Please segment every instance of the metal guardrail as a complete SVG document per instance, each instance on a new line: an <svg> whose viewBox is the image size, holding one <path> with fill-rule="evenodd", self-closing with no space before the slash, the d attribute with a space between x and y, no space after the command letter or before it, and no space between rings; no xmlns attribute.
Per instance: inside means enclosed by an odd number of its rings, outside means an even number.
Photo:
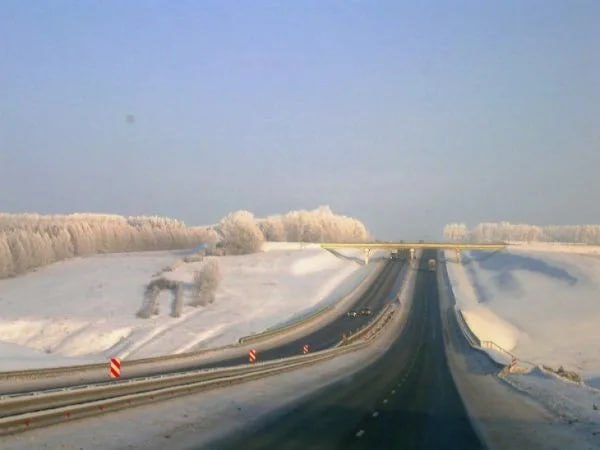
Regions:
<svg viewBox="0 0 600 450"><path fill-rule="evenodd" d="M501 353L505 354L511 358L517 359L517 358L514 354L503 348L497 344L493 341L489 340L483 340L485 341L480 341L480 346L483 348L487 348L492 349Z"/></svg>
<svg viewBox="0 0 600 450"><path fill-rule="evenodd" d="M166 387L160 387L147 391L128 394L114 395L96 400L79 402L66 406L42 405L46 401L43 394L39 395L40 408L36 408L30 401L28 412L0 418L0 435L10 434L35 428L105 413L182 395L190 394L218 387L236 384L280 373L316 363L331 358L335 355L316 353L310 356L304 356L302 361L288 361L284 364L273 366L264 366L257 370L248 370L249 368L239 368L238 372L229 376L206 380L201 379ZM336 350L335 356L361 348L368 342L361 342L352 346Z"/></svg>
<svg viewBox="0 0 600 450"><path fill-rule="evenodd" d="M526 366L535 367L535 363L518 358L515 354L505 349L492 340L480 340L478 336L471 330L463 315L461 310L455 306L456 317L463 334L471 346L477 350L482 351L485 349L491 349L507 356L511 362L505 366L510 371L518 364L525 364ZM496 363L502 365L501 363L488 354L488 357L492 359Z"/></svg>
<svg viewBox="0 0 600 450"><path fill-rule="evenodd" d="M328 312L334 309L334 305L330 305L311 314L293 323L275 329L269 330L240 338L238 341L239 344L246 344L266 339L276 335L288 332L298 328L307 324Z"/></svg>
<svg viewBox="0 0 600 450"><path fill-rule="evenodd" d="M456 304L454 307L457 320L462 331L469 343L473 346L481 347L481 342L477 335L472 331L467 322L461 310L460 310Z"/></svg>
<svg viewBox="0 0 600 450"><path fill-rule="evenodd" d="M248 373L263 370L267 362L250 366L246 365L226 368L204 369L190 371L186 372L125 380L117 380L107 383L69 387L0 396L0 418L12 415L35 411L46 408L66 406L78 403L100 400L108 395L115 396L126 395L144 392L156 389L170 387L189 383L212 380L236 375L241 372ZM269 363L268 367L273 368L287 365L295 361L293 357L286 360L276 360Z"/></svg>
<svg viewBox="0 0 600 450"><path fill-rule="evenodd" d="M382 323L387 323L394 311L389 303L383 308L375 318L363 327L345 339L340 342L337 346L347 345L363 337L369 338L369 334L372 330L377 329L378 325Z"/></svg>

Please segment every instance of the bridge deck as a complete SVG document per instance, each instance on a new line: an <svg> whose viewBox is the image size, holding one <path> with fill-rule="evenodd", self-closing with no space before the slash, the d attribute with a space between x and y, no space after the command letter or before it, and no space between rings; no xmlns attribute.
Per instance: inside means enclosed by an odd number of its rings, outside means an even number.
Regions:
<svg viewBox="0 0 600 450"><path fill-rule="evenodd" d="M496 243L492 244L484 243L451 243L447 242L443 243L429 242L365 242L361 243L327 243L321 244L321 248L346 248L369 249L383 249L387 250L408 249L427 249L450 250L469 250L492 251L499 251L504 250L508 245L504 243Z"/></svg>

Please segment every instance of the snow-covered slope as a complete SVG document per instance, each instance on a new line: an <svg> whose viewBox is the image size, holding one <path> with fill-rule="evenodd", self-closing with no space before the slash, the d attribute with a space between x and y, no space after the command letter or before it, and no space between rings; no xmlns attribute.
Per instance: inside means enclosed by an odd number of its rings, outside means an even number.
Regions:
<svg viewBox="0 0 600 450"><path fill-rule="evenodd" d="M591 252L562 246L547 247L528 247L524 245L496 254L477 253L465 254L460 265L451 262L453 255L448 253L448 270L458 304L471 328L482 339L488 339L513 352L520 358L539 364L546 364L556 368L561 365L582 375L589 384L600 387L600 257Z"/></svg>
<svg viewBox="0 0 600 450"><path fill-rule="evenodd" d="M600 302L600 257L594 247L537 244L533 246L520 245L498 254L473 253L464 255L462 264L452 263L453 253L447 253L447 268L457 303L470 327L480 339L491 340L514 353L521 360L530 361L533 365L519 363L518 367L532 370L525 374L501 372L500 376L510 385L536 399L561 422L568 425L572 433L581 434L582 442L595 441L600 425ZM573 383L542 368L545 364L555 369L562 366L569 371L575 371L583 377L585 384ZM589 448L575 443L572 447ZM492 354L495 359L506 355Z"/></svg>
<svg viewBox="0 0 600 450"><path fill-rule="evenodd" d="M293 244L267 244L264 252L250 255L218 257L223 278L216 294L215 302L205 307L185 306L181 318L170 317L171 295L164 290L160 297L160 314L150 319L137 319L136 314L142 303L144 289L153 275L168 265L176 268L162 275L188 282L192 280L193 272L202 266L203 262L175 264L185 253L179 251L100 255L60 262L14 279L0 280L0 370L103 361L109 356L118 355L124 358L136 358L181 352L236 342L239 337L263 330L332 298L337 292L337 286L356 276L361 266L355 262L358 252L344 252L349 258L338 258L317 246Z"/></svg>

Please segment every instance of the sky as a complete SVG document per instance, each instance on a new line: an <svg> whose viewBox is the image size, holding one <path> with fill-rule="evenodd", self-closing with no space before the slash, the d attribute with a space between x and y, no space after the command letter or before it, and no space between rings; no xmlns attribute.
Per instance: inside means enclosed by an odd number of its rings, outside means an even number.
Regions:
<svg viewBox="0 0 600 450"><path fill-rule="evenodd" d="M447 222L509 221L542 224L600 223L600 2L594 1L315 1L0 1L0 211L51 213L92 212L163 215L181 219L190 225L213 224L230 211L246 209L260 216L329 204L334 211L360 218L379 239L436 239Z"/></svg>

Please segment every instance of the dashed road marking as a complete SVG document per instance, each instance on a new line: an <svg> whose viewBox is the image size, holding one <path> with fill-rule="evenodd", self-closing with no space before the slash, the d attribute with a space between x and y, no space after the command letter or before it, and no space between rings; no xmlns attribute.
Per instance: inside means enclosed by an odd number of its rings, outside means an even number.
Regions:
<svg viewBox="0 0 600 450"><path fill-rule="evenodd" d="M388 403L388 399L384 399L383 402L385 404L387 404Z"/></svg>
<svg viewBox="0 0 600 450"><path fill-rule="evenodd" d="M372 417L376 418L377 417L379 416L379 412L377 411L376 411L372 413Z"/></svg>
<svg viewBox="0 0 600 450"><path fill-rule="evenodd" d="M394 390L392 390L391 393L393 395L397 392Z"/></svg>
<svg viewBox="0 0 600 450"><path fill-rule="evenodd" d="M362 429L358 431L355 436L360 438L361 437L365 434L365 430Z"/></svg>

